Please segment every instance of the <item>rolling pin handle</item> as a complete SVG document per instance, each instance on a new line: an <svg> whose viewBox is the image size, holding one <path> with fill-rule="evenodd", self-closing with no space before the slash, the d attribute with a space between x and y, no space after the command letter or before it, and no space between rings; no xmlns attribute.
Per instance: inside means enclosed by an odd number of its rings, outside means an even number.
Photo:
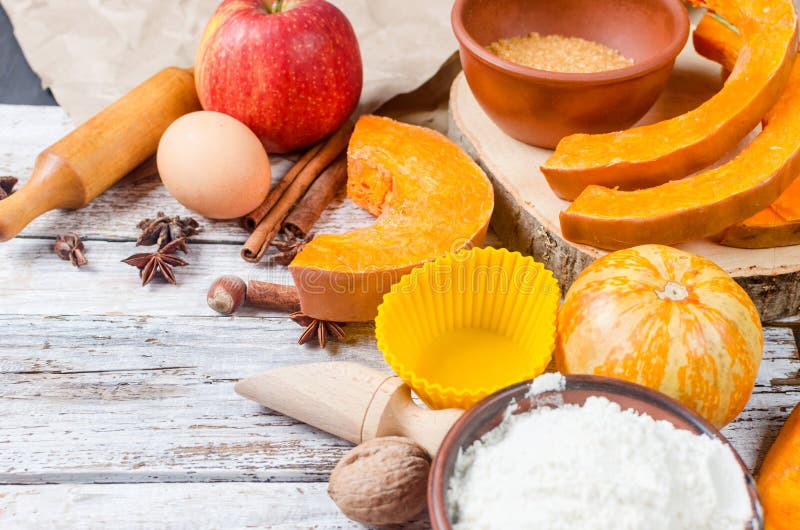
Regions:
<svg viewBox="0 0 800 530"><path fill-rule="evenodd" d="M411 398L410 388L398 377L390 377L384 381L376 391L366 413L362 427L362 441L384 436L404 436L413 440L434 457L444 437L452 426L465 411L460 409L429 410L416 405Z"/></svg>
<svg viewBox="0 0 800 530"><path fill-rule="evenodd" d="M59 207L78 208L84 205L82 182L69 165L46 149L37 157L32 178L27 181L21 188L0 202L0 241L6 241L14 237L28 224L43 213Z"/></svg>
<svg viewBox="0 0 800 530"><path fill-rule="evenodd" d="M360 364L346 361L313 363L276 368L241 380L233 387L237 393L281 413L357 444L377 437L397 435L411 438L433 456L447 432L464 411L460 409L430 410L416 405L412 400L409 387L399 378Z"/></svg>

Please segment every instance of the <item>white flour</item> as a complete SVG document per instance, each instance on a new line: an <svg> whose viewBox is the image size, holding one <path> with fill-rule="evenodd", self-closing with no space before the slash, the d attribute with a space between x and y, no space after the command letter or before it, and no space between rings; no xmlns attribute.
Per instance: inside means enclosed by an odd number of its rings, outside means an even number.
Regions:
<svg viewBox="0 0 800 530"><path fill-rule="evenodd" d="M509 529L535 528L540 530L577 529L651 530L684 529L742 530L752 515L744 478L732 452L719 441L677 429L669 423L627 410L602 397L590 397L583 406L567 405L557 408L542 408L506 418L503 423L459 455L447 495L449 517L454 530Z"/></svg>
<svg viewBox="0 0 800 530"><path fill-rule="evenodd" d="M558 373L544 373L533 380L526 396L529 397L549 391L563 391L565 388L566 380L562 374Z"/></svg>

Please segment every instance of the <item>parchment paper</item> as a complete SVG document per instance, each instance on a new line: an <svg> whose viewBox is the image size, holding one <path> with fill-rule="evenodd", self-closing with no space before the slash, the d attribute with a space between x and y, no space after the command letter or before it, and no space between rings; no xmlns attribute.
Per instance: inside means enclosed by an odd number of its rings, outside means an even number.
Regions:
<svg viewBox="0 0 800 530"><path fill-rule="evenodd" d="M168 65L187 66L192 65L198 41L208 19L221 0L1 0L11 20L16 34L28 62L77 125L160 69ZM410 92L431 77L457 47L449 23L451 0L331 0L351 21L358 37L364 65L364 85L359 112L371 112L395 95Z"/></svg>

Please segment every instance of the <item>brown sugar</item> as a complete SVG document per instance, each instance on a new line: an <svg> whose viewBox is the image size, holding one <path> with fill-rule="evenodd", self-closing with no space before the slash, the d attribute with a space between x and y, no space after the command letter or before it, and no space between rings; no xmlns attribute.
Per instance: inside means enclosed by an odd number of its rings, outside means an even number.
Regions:
<svg viewBox="0 0 800 530"><path fill-rule="evenodd" d="M541 35L533 31L532 33L496 41L487 46L488 50L503 59L525 66L542 70L570 73L585 73L598 72L623 68L634 64L634 60L622 55L619 51L597 42L575 37L567 37L560 35Z"/></svg>

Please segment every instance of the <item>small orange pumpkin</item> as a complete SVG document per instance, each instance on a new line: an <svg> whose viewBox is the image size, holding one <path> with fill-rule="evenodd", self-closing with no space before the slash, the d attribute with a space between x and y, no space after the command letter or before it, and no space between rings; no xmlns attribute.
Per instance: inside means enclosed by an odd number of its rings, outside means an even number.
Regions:
<svg viewBox="0 0 800 530"><path fill-rule="evenodd" d="M762 329L756 308L744 290L714 263L702 257L662 245L644 245L611 253L594 262L581 273L569 289L558 315L556 361L559 371L569 374L581 373L616 377L647 386L673 397L720 428L733 420L745 406L754 385L763 347Z"/></svg>

